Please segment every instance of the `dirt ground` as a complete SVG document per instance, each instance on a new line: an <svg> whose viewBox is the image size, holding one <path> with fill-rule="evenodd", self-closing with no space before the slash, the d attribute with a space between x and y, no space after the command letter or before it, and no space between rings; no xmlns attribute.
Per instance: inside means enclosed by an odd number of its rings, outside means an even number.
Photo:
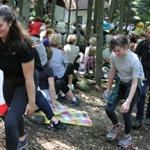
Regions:
<svg viewBox="0 0 150 150"><path fill-rule="evenodd" d="M90 91L86 92L84 92L76 88L74 92L78 97L82 99L82 103L81 106L79 106L73 107L78 110L82 110L88 112L88 113L93 124L91 127L79 126L68 125L66 131L60 132L49 131L46 127L45 125L38 125L31 122L27 119L25 119L26 129L29 144L26 148L26 150L115 150L122 149L117 147L117 143L118 141L122 136L124 132L124 131L119 134L116 140L110 142L105 139L106 134L109 130L109 129L112 125L110 121L108 119L105 113L104 109L106 104L106 100L103 97L103 92L98 90L95 88L95 84L90 86ZM142 127L137 130L132 130L132 146L127 149L134 150L150 150L150 141L149 137L150 133L150 127L148 127L143 124ZM0 150L5 150L5 142L4 129L2 121L0 123ZM116 111L120 122L123 123L122 116L119 111L119 107L118 107ZM135 115L135 109L132 114L133 118ZM120 102L119 106L122 104Z"/></svg>

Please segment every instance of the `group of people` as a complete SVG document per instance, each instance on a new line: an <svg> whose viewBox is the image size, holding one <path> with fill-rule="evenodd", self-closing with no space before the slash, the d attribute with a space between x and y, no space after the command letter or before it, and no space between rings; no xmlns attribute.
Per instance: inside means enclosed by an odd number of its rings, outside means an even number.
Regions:
<svg viewBox="0 0 150 150"><path fill-rule="evenodd" d="M67 96L71 100L70 103L72 105L79 105L81 102L81 100L75 96L70 89L67 84L73 85L71 80L72 74L72 66L68 64L63 68L63 63L67 63L64 52L59 49L61 41L59 36L57 34L53 34L53 42L51 42L51 47L52 53L49 49L46 54L46 49L40 51L39 48L45 47L41 43L39 38L38 31L33 32L31 26L31 35L22 27L20 23L17 19L13 10L9 6L5 5L0 5L0 25L1 23L0 31L1 29L0 38L0 47L1 51L0 53L1 63L0 68L3 72L4 76L3 87L3 95L8 108L5 118L6 150L20 150L28 144L27 139L24 128L24 116L34 114L36 104L40 110L41 110L45 113L47 118L50 120L50 124L46 126L50 130L65 130L67 126L59 121L55 116L52 110L55 106L55 94L61 92ZM44 97L43 91L49 93L49 99L46 97ZM49 63L53 58L57 65ZM51 70L50 65L55 66ZM50 99L51 100L52 107L49 103ZM38 27L40 26L40 23L37 23ZM71 76L69 80L67 76ZM59 70L55 69L58 67ZM39 22L39 20L36 21Z"/></svg>
<svg viewBox="0 0 150 150"><path fill-rule="evenodd" d="M20 150L28 144L24 128L24 116L34 113L36 104L46 115L47 117L51 121L47 128L51 130L66 130L66 125L60 122L55 116L52 109L57 107L55 104L55 99L59 94L62 98L67 97L71 105L80 105L81 100L73 94L74 87L73 82L74 69L87 72L95 69L96 49L96 38L92 36L89 41L89 45L84 52L76 45L77 37L71 33L67 38L68 45L67 43L62 49L62 40L65 33L57 33L49 27L50 20L45 20L44 30L41 29L42 24L39 17L33 23L28 26L28 30L26 31L17 20L14 12L8 5L0 5L0 63L0 68L3 72L4 81L3 82L3 93L8 109L5 118L6 150ZM120 100L124 99L124 101L120 108L120 111L123 115L125 126L125 134L118 144L121 147L126 148L132 143L131 134L131 128L138 128L142 123L144 116L144 107L147 88L150 84L149 61L150 37L150 26L147 26L146 39L139 42L134 53L130 48L128 38L124 35L119 34L112 38L106 39L108 40L110 56L109 60L110 66L107 89L104 93L109 95L109 96L105 110L108 117L112 122L113 126L109 133L106 136L107 140L114 140L118 133L122 131L122 124L119 122L115 113L115 109ZM145 124L150 126L150 102L148 105ZM137 113L135 121L132 123L131 113L135 105L137 105ZM119 79L113 89L111 89L116 72L117 72ZM39 32L43 32L41 37ZM44 91L46 96L42 95Z"/></svg>

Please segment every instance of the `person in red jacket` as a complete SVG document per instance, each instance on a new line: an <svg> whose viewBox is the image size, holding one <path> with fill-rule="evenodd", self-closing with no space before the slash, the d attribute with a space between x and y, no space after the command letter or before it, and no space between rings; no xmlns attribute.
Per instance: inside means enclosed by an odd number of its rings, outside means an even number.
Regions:
<svg viewBox="0 0 150 150"><path fill-rule="evenodd" d="M33 36L39 37L40 33L40 28L42 24L41 22L41 18L40 17L36 17L35 22L31 25L31 29L30 34Z"/></svg>

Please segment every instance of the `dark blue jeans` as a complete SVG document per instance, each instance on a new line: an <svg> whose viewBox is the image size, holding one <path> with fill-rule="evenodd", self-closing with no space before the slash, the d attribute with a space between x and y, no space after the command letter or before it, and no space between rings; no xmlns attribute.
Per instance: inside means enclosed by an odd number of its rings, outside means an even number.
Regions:
<svg viewBox="0 0 150 150"><path fill-rule="evenodd" d="M108 102L105 109L107 115L114 125L118 123L118 119L115 112L115 109L117 105L120 101L120 100L124 99L125 95L126 87L123 85L121 85L119 91L118 95L113 105L110 105ZM125 125L125 134L130 134L131 132L132 122L131 117L131 113L133 109L134 106L138 100L140 95L138 94L140 93L138 89L137 89L135 93L131 103L130 106L129 111L127 113L123 113L123 117Z"/></svg>
<svg viewBox="0 0 150 150"><path fill-rule="evenodd" d="M141 120L143 120L144 114L144 110L145 100L147 88L150 87L150 77L149 79L148 77L146 81L143 81L144 85L143 87L142 85L141 91L140 100L137 104L137 110L136 119ZM146 118L150 118L150 95L148 98L148 103L147 107Z"/></svg>
<svg viewBox="0 0 150 150"><path fill-rule="evenodd" d="M25 134L24 129L24 122L23 115L25 111L27 103L28 103L28 98L26 90L24 83L24 79L7 78L6 80L4 77L4 81L3 88L4 98L9 108L5 118L5 126L6 144L6 149L9 150L17 150L19 138L19 136L23 136Z"/></svg>
<svg viewBox="0 0 150 150"><path fill-rule="evenodd" d="M24 84L24 79L20 79L9 78L5 79L4 80L4 84L3 88L4 96L6 102L9 108L5 118L5 125L6 143L6 149L9 150L17 150L19 138L20 137L24 135L25 135L24 128L24 121L23 116L28 102L28 98L25 85ZM40 91L37 91L36 98L36 103L39 108L46 114L47 118L51 120L51 119L54 115L48 102Z"/></svg>

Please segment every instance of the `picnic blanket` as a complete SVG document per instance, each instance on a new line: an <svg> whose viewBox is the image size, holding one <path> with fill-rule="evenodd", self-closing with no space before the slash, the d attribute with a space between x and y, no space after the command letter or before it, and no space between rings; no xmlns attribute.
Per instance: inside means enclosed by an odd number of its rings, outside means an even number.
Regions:
<svg viewBox="0 0 150 150"><path fill-rule="evenodd" d="M89 117L87 112L83 111L75 110L77 109L70 108L66 106L61 104L61 103L56 100L56 102L55 103L58 108L57 109L53 109L53 111L56 117L62 122L68 124L76 125L85 126L92 126L92 122ZM34 114L42 116L44 116L45 120L45 124L47 124L51 121L47 119L45 114L41 111L38 112Z"/></svg>

